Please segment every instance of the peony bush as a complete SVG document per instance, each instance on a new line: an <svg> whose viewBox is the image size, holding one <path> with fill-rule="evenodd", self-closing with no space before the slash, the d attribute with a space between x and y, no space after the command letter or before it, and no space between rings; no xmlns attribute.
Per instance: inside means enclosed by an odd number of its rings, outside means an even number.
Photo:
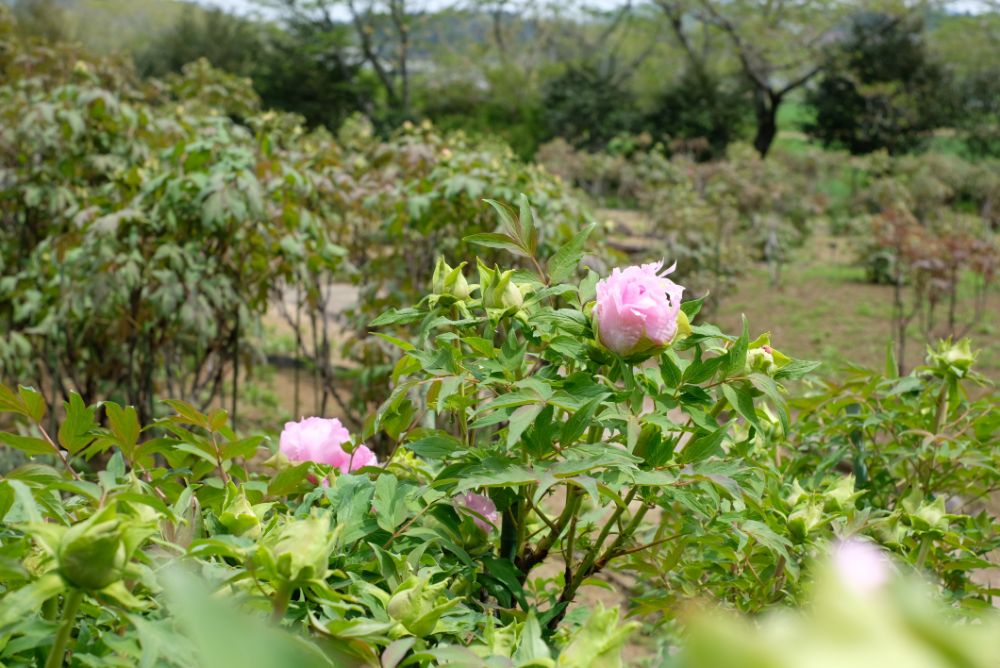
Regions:
<svg viewBox="0 0 1000 668"><path fill-rule="evenodd" d="M678 656L691 601L709 601L725 610L755 613L808 600L810 565L838 539L832 558L841 591L861 599L886 587L889 550L901 568L924 572L965 620L977 619L991 592L956 574L996 545L992 519L944 502L960 490L963 475L989 489L992 478L985 460L976 476L944 465L952 448L986 456L997 428L981 404L964 396L963 383L976 378L966 344L932 350L927 366L882 388L875 381L871 400L830 390L792 420L788 392L818 366L781 353L768 335L730 334L698 318L701 300L681 301L684 280L659 263L613 269L603 277L582 264L592 228L584 228L547 257L539 257L531 204L523 200L518 213L498 204L499 230L465 239L519 257L519 268L438 261L428 294L412 305L387 311L372 322L373 335L399 350L388 395L353 436L337 418L315 416L287 423L277 438L237 435L222 408L204 412L183 401L164 402L173 414L142 424L135 408L108 401L90 406L72 392L53 428L44 398L32 388L0 389L0 410L15 420L0 441L30 458L0 481L0 660L13 665L496 666L623 666L626 642L666 664L713 666L716 649L731 660L740 646L706 644L703 625L692 626L694 643ZM849 459L835 445L872 426L872 418L830 427L850 401L893 408L914 422L898 439L925 439L920 461L910 462L898 450L860 451L851 474L837 468ZM592 592L624 577L632 579L624 609L593 602ZM391 446L378 460L366 444L378 436ZM765 666L773 647L751 647ZM917 474L903 477L898 467L912 464Z"/></svg>

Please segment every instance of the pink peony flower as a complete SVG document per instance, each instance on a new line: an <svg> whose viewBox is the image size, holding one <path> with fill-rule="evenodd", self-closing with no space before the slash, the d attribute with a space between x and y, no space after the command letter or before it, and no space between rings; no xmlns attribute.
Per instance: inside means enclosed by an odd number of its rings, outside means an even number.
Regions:
<svg viewBox="0 0 1000 668"><path fill-rule="evenodd" d="M377 464L377 459L370 449L361 444L351 453L346 452L342 446L350 441L350 434L337 418L329 419L310 417L297 422L286 423L279 440L280 451L287 456L290 461L297 462L310 461L329 465L337 468L343 473L356 470L362 467Z"/></svg>
<svg viewBox="0 0 1000 668"><path fill-rule="evenodd" d="M659 262L624 268L615 268L610 276L597 282L595 316L599 338L605 347L620 355L625 356L668 344L677 333L677 319L684 288L665 277L676 268L676 264L662 271L663 262Z"/></svg>
<svg viewBox="0 0 1000 668"><path fill-rule="evenodd" d="M879 589L890 579L890 562L881 549L872 542L852 538L837 543L832 552L832 561L834 569L843 584L856 594L867 595Z"/></svg>
<svg viewBox="0 0 1000 668"><path fill-rule="evenodd" d="M464 494L456 496L455 499L461 507L473 512L468 513L474 521L484 532L489 533L491 529L499 523L499 515L495 505L491 499L483 495L471 492L468 492Z"/></svg>

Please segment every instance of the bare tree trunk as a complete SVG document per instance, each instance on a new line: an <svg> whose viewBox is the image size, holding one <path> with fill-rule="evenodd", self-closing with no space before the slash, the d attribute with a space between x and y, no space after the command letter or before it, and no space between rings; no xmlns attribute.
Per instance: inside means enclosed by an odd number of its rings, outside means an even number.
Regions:
<svg viewBox="0 0 1000 668"><path fill-rule="evenodd" d="M757 128L754 140L754 146L761 158L765 158L770 149L777 134L777 112L783 95L757 87L754 93L754 99Z"/></svg>

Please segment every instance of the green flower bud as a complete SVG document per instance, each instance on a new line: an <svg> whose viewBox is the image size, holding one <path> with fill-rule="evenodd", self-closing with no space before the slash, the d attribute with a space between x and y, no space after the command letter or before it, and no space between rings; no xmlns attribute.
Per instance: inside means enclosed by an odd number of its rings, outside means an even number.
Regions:
<svg viewBox="0 0 1000 668"><path fill-rule="evenodd" d="M789 531L794 539L799 542L804 541L811 532L823 524L823 509L821 505L811 503L803 508L799 508L789 515L788 520L788 525Z"/></svg>
<svg viewBox="0 0 1000 668"><path fill-rule="evenodd" d="M530 289L530 285L519 285L513 281L514 270L500 271L498 267L490 269L480 262L478 266L480 275L480 288L483 304L486 308L503 309L518 308L523 305L525 295Z"/></svg>
<svg viewBox="0 0 1000 668"><path fill-rule="evenodd" d="M912 526L916 529L924 531L943 531L948 527L947 512L944 503L944 498L940 496L930 503L924 502L914 511L910 511L910 519Z"/></svg>
<svg viewBox="0 0 1000 668"><path fill-rule="evenodd" d="M760 372L769 375L773 375L778 369L773 357L772 350L768 345L761 348L755 348L748 350L746 360L746 373Z"/></svg>
<svg viewBox="0 0 1000 668"><path fill-rule="evenodd" d="M71 586L88 591L100 590L121 579L128 559L126 547L122 539L122 526L120 520L112 519L100 521L106 513L92 517L68 529L63 536L59 546L58 555L60 574Z"/></svg>
<svg viewBox="0 0 1000 668"><path fill-rule="evenodd" d="M259 538L261 533L260 520L245 495L241 492L236 492L234 486L231 497L224 507L222 512L219 516L220 523L235 536L245 535L254 539Z"/></svg>
<svg viewBox="0 0 1000 668"><path fill-rule="evenodd" d="M954 345L950 339L939 342L937 348L928 348L927 364L937 373L942 376L951 375L961 378L967 374L975 361L976 356L971 349L971 341L967 338Z"/></svg>
<svg viewBox="0 0 1000 668"><path fill-rule="evenodd" d="M277 573L283 578L291 582L322 578L327 572L329 560L333 547L334 536L330 529L328 519L321 517L312 517L308 519L290 521L280 529L271 548L275 560Z"/></svg>
<svg viewBox="0 0 1000 668"><path fill-rule="evenodd" d="M770 345L770 333L765 333L749 344L746 359L744 372L748 374L753 373L760 373L772 376L792 360Z"/></svg>
<svg viewBox="0 0 1000 668"><path fill-rule="evenodd" d="M432 281L432 289L435 294L451 296L461 301L467 300L471 294L471 289L462 271L466 263L464 262L454 268L450 267L443 258L439 258L435 266Z"/></svg>
<svg viewBox="0 0 1000 668"><path fill-rule="evenodd" d="M825 502L824 508L828 511L843 510L846 508L853 508L854 501L861 496L864 492L855 492L855 480L853 475L842 478L835 484L830 487L823 495Z"/></svg>
<svg viewBox="0 0 1000 668"><path fill-rule="evenodd" d="M619 611L617 607L606 609L599 602L588 619L571 637L568 644L559 656L557 665L561 668L586 668L592 666L603 666L609 668L620 668L625 665L621 656L623 647L629 636L641 625L637 621L619 625Z"/></svg>
<svg viewBox="0 0 1000 668"><path fill-rule="evenodd" d="M391 618L401 623L407 631L417 637L422 638L432 633L442 615L461 601L457 598L448 599L442 595L448 584L445 580L431 586L429 573L421 576L411 576L398 587L388 602L387 611Z"/></svg>
<svg viewBox="0 0 1000 668"><path fill-rule="evenodd" d="M491 615L486 618L486 625L483 634L484 641L490 655L510 658L516 649L518 636L518 626L517 621L502 627L496 627L496 618Z"/></svg>
<svg viewBox="0 0 1000 668"><path fill-rule="evenodd" d="M792 489L788 496L785 498L790 507L794 507L798 505L799 500L803 498L806 494L805 490L800 485L797 480L793 480Z"/></svg>

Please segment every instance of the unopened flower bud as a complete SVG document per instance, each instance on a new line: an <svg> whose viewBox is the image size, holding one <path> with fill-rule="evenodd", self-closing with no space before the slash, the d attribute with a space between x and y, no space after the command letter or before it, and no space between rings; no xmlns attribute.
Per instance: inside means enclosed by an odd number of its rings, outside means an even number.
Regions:
<svg viewBox="0 0 1000 668"><path fill-rule="evenodd" d="M391 618L401 623L407 631L417 637L424 637L431 634L443 614L461 601L457 598L447 599L443 594L447 587L447 581L442 581L436 584L430 585L430 575L425 574L420 576L411 576L398 587L391 597L387 606L387 611Z"/></svg>
<svg viewBox="0 0 1000 668"><path fill-rule="evenodd" d="M226 504L219 518L220 523L234 535L246 535L251 538L257 539L261 534L260 520L245 495L241 492L235 494Z"/></svg>
<svg viewBox="0 0 1000 668"><path fill-rule="evenodd" d="M480 290L482 297L483 305L488 308L503 309L517 308L523 305L524 297L521 287L513 281L514 270L500 271L499 268L490 269L480 262L479 266L480 280Z"/></svg>
<svg viewBox="0 0 1000 668"><path fill-rule="evenodd" d="M101 590L122 578L127 560L126 547L122 540L122 531L121 522L117 519L94 522L95 516L68 529L61 539L58 556L61 575L71 586L88 591Z"/></svg>
<svg viewBox="0 0 1000 668"><path fill-rule="evenodd" d="M842 477L839 481L824 492L824 508L829 511L840 511L853 506L854 502L864 493L855 491L855 479L853 475Z"/></svg>
<svg viewBox="0 0 1000 668"><path fill-rule="evenodd" d="M823 509L821 505L810 503L804 507L796 510L789 515L788 520L788 527L791 534L797 541L802 542L814 530L823 524Z"/></svg>
<svg viewBox="0 0 1000 668"><path fill-rule="evenodd" d="M927 362L929 366L941 375L954 375L961 378L967 374L975 361L975 355L971 349L971 341L967 338L954 345L950 340L939 342L937 348L929 348Z"/></svg>
<svg viewBox="0 0 1000 668"><path fill-rule="evenodd" d="M745 374L758 373L771 376L791 362L791 359L770 345L770 333L765 333L749 344L744 368Z"/></svg>
<svg viewBox="0 0 1000 668"><path fill-rule="evenodd" d="M271 550L274 556L279 575L291 582L321 578L326 574L333 543L329 522L326 518L314 517L302 520L293 520L282 527Z"/></svg>
<svg viewBox="0 0 1000 668"><path fill-rule="evenodd" d="M456 299L463 301L469 298L471 290L467 281L462 272L466 263L464 262L453 268L446 263L443 258L439 258L435 266L432 281L432 289L435 294L452 296Z"/></svg>

